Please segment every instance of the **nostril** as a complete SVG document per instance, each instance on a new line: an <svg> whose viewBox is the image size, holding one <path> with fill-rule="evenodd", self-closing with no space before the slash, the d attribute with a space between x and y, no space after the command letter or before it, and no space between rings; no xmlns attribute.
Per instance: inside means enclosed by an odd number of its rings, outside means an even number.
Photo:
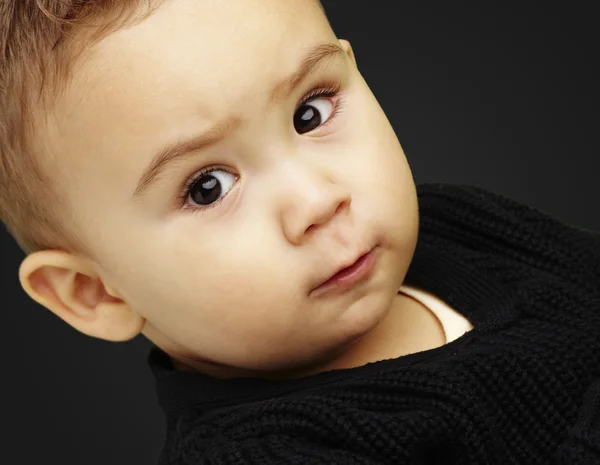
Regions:
<svg viewBox="0 0 600 465"><path fill-rule="evenodd" d="M335 212L335 214L338 214L345 206L350 204L350 201L348 200L344 200L340 202Z"/></svg>
<svg viewBox="0 0 600 465"><path fill-rule="evenodd" d="M316 226L316 224L312 224L305 230L305 234L309 234Z"/></svg>

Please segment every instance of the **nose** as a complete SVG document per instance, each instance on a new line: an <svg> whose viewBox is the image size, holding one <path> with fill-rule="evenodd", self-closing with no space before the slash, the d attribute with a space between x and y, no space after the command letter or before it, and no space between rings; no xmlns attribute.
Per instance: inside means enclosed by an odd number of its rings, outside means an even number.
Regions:
<svg viewBox="0 0 600 465"><path fill-rule="evenodd" d="M323 227L350 205L351 201L351 194L332 179L325 169L306 166L298 163L289 162L285 164L282 180L280 193L278 193L281 218L284 233L288 241L295 245L300 245L319 229Z"/></svg>

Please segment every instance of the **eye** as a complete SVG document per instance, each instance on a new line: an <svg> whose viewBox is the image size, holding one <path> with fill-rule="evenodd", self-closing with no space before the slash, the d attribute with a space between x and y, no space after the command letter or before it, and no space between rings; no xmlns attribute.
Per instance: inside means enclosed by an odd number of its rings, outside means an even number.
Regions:
<svg viewBox="0 0 600 465"><path fill-rule="evenodd" d="M334 110L335 106L330 99L318 96L308 100L299 107L294 116L294 129L300 134L304 134L314 130L328 121L334 114Z"/></svg>
<svg viewBox="0 0 600 465"><path fill-rule="evenodd" d="M188 197L196 204L202 206L207 206L216 202L222 198L232 187L236 180L236 176L222 169L216 168L209 168L191 180L185 190L183 198L184 203Z"/></svg>

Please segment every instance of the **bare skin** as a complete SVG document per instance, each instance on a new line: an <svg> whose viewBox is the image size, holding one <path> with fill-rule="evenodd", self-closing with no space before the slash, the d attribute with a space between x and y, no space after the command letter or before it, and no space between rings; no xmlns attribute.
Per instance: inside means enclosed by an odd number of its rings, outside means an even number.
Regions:
<svg viewBox="0 0 600 465"><path fill-rule="evenodd" d="M170 0L140 24L115 32L90 49L64 95L37 132L39 145L61 161L58 168L69 197L69 215L94 254L88 258L53 249L30 255L22 263L19 276L26 293L82 333L110 341L125 341L142 334L171 356L178 368L203 372L217 377L256 376L274 378L303 376L321 371L351 367L436 347L445 343L439 323L425 307L398 293L413 256L418 234L418 207L414 182L404 152L386 116L361 75L350 43L337 38L319 8L310 0L239 0L234 3L211 0ZM371 248L376 252L376 265L370 278L345 292L314 297L312 289L341 266ZM155 155L167 145L201 137L220 135L221 139L190 151L155 180L139 198L133 195ZM316 47L328 57L292 88L280 85ZM217 186L219 193L211 203L204 204ZM193 189L187 194L183 189L193 179ZM210 128L225 122L221 132Z"/></svg>

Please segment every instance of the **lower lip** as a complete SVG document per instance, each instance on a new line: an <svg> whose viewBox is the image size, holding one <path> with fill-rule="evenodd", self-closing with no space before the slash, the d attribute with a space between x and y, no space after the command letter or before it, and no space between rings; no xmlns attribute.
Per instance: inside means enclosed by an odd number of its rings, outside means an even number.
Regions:
<svg viewBox="0 0 600 465"><path fill-rule="evenodd" d="M334 291L339 292L350 289L359 283L367 279L373 271L376 259L375 248L361 257L352 265L339 272L327 281L320 285L311 292L311 296L319 296L326 293Z"/></svg>

